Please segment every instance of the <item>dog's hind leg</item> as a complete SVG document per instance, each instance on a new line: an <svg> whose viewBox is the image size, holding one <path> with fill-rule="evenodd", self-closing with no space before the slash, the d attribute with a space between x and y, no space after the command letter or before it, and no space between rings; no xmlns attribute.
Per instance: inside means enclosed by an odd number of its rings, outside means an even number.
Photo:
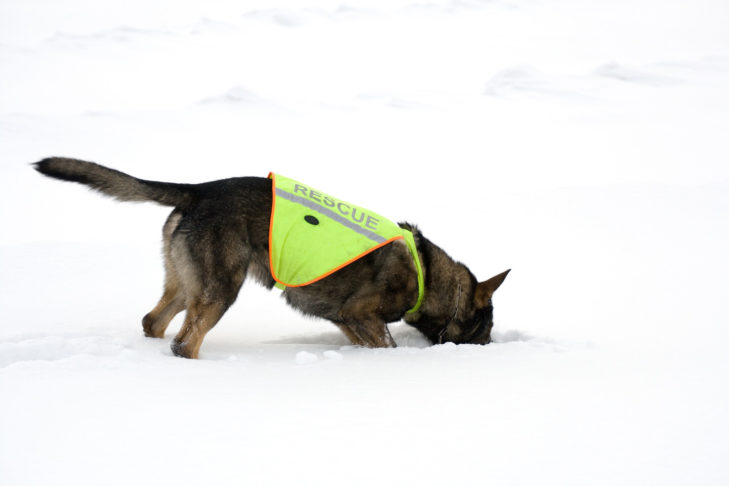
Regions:
<svg viewBox="0 0 729 486"><path fill-rule="evenodd" d="M183 325L171 345L171 349L176 356L188 358L197 359L199 354L200 347L207 332L215 326L230 305L218 303L209 303L197 302L187 307L187 314Z"/></svg>
<svg viewBox="0 0 729 486"><path fill-rule="evenodd" d="M174 235L171 247L171 257L185 295L186 316L183 325L171 344L171 349L175 355L188 358L197 358L204 337L217 323L230 306L234 303L247 274L251 256L240 242L241 237L236 233L222 231L218 228L210 228L204 227Z"/></svg>
<svg viewBox="0 0 729 486"><path fill-rule="evenodd" d="M184 297L181 292L178 285L171 285L166 283L164 293L156 307L145 316L142 321L145 337L163 338L167 327L172 319L185 308Z"/></svg>
<svg viewBox="0 0 729 486"><path fill-rule="evenodd" d="M185 297L180 284L179 277L172 261L171 250L171 242L172 234L179 224L181 213L176 209L169 216L163 228L163 253L165 272L165 283L163 295L154 309L144 316L142 323L145 336L159 338L163 338L167 327L172 319L185 308Z"/></svg>

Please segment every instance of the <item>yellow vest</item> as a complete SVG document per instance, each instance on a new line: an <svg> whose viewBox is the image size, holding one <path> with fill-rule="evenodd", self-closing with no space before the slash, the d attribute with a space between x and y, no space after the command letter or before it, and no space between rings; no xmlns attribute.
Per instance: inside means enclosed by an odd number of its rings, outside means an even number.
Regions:
<svg viewBox="0 0 729 486"><path fill-rule="evenodd" d="M404 239L413 256L418 275L419 295L417 305L408 312L413 312L419 308L424 294L424 285L421 265L411 232L382 216L369 210L344 201L304 184L271 172L273 195L269 240L270 266L272 274L278 286L298 287L307 285L322 279L373 251L398 239Z"/></svg>

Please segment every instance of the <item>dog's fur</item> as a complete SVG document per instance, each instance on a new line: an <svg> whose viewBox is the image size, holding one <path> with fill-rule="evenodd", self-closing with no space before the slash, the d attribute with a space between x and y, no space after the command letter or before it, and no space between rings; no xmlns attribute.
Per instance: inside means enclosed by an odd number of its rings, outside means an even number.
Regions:
<svg viewBox="0 0 729 486"><path fill-rule="evenodd" d="M162 338L169 323L176 314L186 309L184 324L170 346L175 355L196 359L204 337L234 302L245 278L250 274L269 289L275 285L269 266L269 229L272 194L271 179L255 177L234 178L199 184L179 184L141 180L94 163L65 158L48 158L34 164L37 171L50 177L84 184L107 195L123 201L152 201L174 208L163 227L164 257L166 276L163 295L156 307L142 319L145 336ZM401 227L411 230L422 262L425 280L425 296L419 311L407 313L415 304L418 294L417 275L413 259L405 243L400 240L384 246L323 279L307 286L286 289L283 294L290 305L306 314L328 319L339 327L353 344L371 347L394 347L395 343L386 324L402 319L419 330L433 343L447 342L485 344L489 342L493 322L491 296L504 280L509 270L479 284L467 267L454 261L441 249L426 239L415 226L401 222Z"/></svg>

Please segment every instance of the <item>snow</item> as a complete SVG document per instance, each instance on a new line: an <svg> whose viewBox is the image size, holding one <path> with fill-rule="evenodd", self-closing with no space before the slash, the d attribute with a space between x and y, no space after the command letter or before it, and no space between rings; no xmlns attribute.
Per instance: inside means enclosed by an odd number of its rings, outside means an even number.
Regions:
<svg viewBox="0 0 729 486"><path fill-rule="evenodd" d="M729 235L729 4L721 0L580 2L573 0L450 1L169 1L6 0L0 4L0 310L0 485L292 484L729 485L729 376L727 286ZM119 204L76 186L40 177L27 165L51 154L85 158L148 179L194 182L274 171L308 182L398 220L409 220L483 280L512 267L512 272L495 296L495 342L487 346L429 345L421 335L402 323L391 327L398 349L355 348L332 324L299 316L274 292L247 283L235 305L204 341L199 361L173 358L168 342L182 321L176 318L164 341L143 338L140 318L153 307L161 291L160 230L168 210L149 204Z"/></svg>
<svg viewBox="0 0 729 486"><path fill-rule="evenodd" d="M296 363L302 365L310 364L315 363L319 359L316 354L305 351L299 351L296 355Z"/></svg>

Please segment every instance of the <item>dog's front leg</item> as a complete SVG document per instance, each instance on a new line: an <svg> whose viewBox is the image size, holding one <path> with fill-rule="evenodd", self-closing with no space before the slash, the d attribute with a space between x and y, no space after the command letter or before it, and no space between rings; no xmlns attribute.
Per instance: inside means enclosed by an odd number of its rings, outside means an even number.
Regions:
<svg viewBox="0 0 729 486"><path fill-rule="evenodd" d="M360 345L371 348L386 347L395 348L396 344L390 333L388 328L385 322L378 318L372 318L340 325L340 327L355 345Z"/></svg>
<svg viewBox="0 0 729 486"><path fill-rule="evenodd" d="M344 332L354 344L372 348L379 347L396 347L396 344L390 333L385 321L380 315L379 311L382 303L382 296L378 293L363 292L352 295L341 309L339 315L340 328L345 327ZM350 336L354 335L355 339Z"/></svg>
<svg viewBox="0 0 729 486"><path fill-rule="evenodd" d="M343 332L353 345L358 346L366 346L366 343L352 330L350 326L345 324L339 323L334 324Z"/></svg>

